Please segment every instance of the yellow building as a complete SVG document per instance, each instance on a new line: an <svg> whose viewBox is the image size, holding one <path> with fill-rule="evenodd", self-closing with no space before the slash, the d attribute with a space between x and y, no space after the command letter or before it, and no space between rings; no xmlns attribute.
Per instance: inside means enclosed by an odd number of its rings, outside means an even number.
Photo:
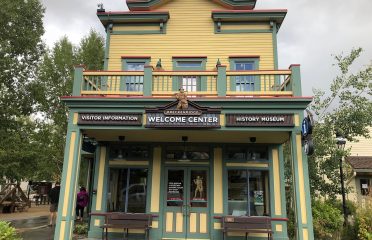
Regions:
<svg viewBox="0 0 372 240"><path fill-rule="evenodd" d="M350 143L350 156L346 158L346 162L350 165L351 169L351 176L347 180L347 185L351 191L347 195L348 199L355 202L359 205L364 207L368 202L372 203L372 143L372 139L370 138L359 137L357 142ZM371 134L372 132L372 128L369 128Z"/></svg>
<svg viewBox="0 0 372 240"><path fill-rule="evenodd" d="M98 143L89 149L94 153L92 177L89 237L100 238L103 231L102 227L107 219L126 216L151 217L149 239L265 239L271 234L273 239L288 239L284 176L283 143L289 142L292 150L292 168L297 239L314 239L306 155L301 144L301 124L304 110L313 98L302 97L301 86L300 65L295 64L284 70L278 69L277 45L277 34L288 11L282 9L262 10L255 9L256 0L126 0L130 11L124 12L107 12L101 8L96 12L107 33L107 40L103 71L88 70L81 66L76 66L73 94L62 98L69 108L69 121L62 184L55 239L70 239L75 216L76 189L82 149L87 151L87 141L93 139ZM129 239L144 239L144 229L129 229ZM108 227L108 237L124 235L122 228ZM258 229L246 221L261 222ZM231 228L244 225L244 230ZM242 225L235 225L240 221L245 221Z"/></svg>

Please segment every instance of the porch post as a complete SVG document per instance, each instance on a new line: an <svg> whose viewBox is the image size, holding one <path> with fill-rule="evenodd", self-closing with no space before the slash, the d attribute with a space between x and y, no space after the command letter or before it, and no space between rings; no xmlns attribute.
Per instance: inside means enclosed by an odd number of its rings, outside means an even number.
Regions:
<svg viewBox="0 0 372 240"><path fill-rule="evenodd" d="M270 189L272 189L270 198L272 202L271 207L271 215L274 221L272 221L272 226L274 233L274 239L279 240L288 240L287 227L287 220L286 222L287 215L286 208L285 187L284 166L284 162L283 145L275 145L271 150L271 166L272 176L270 179Z"/></svg>
<svg viewBox="0 0 372 240"><path fill-rule="evenodd" d="M106 211L107 203L107 197L108 173L109 167L107 155L108 149L107 151L107 146L102 145L99 143L96 149L95 156L94 166L93 187L91 206L91 212L99 213ZM90 224L89 228L88 237L91 238L96 238L101 237L102 231L100 227L104 222L104 217L100 216L91 216Z"/></svg>
<svg viewBox="0 0 372 240"><path fill-rule="evenodd" d="M57 222L54 237L55 240L59 240L72 239L72 233L74 224L75 212L75 207L77 190L79 167L80 167L81 153L82 136L79 129L77 125L78 114L70 111L69 115L69 119L64 156L64 160L61 184L60 194L58 208Z"/></svg>
<svg viewBox="0 0 372 240"><path fill-rule="evenodd" d="M314 238L311 206L310 187L309 182L308 165L308 161L307 157L302 150L301 137L300 132L292 132L291 135L292 161L292 168L294 191L294 196L296 225L297 231L296 233L297 237L296 239L303 240L313 240Z"/></svg>
<svg viewBox="0 0 372 240"><path fill-rule="evenodd" d="M148 65L147 64L144 68L144 70L143 93L144 96L152 96L153 82L153 70L152 66Z"/></svg>
<svg viewBox="0 0 372 240"><path fill-rule="evenodd" d="M223 97L226 96L227 86L226 69L227 67L224 65L218 65L217 67L218 71L217 82L217 92L219 97Z"/></svg>

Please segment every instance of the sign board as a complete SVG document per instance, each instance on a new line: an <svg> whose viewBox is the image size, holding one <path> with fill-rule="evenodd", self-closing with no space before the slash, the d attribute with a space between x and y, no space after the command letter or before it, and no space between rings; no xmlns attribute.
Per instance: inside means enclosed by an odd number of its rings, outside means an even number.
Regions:
<svg viewBox="0 0 372 240"><path fill-rule="evenodd" d="M156 108L146 109L146 123L145 127L150 128L220 128L220 110L215 108L203 107L200 106L195 103L188 101L188 105L187 109L177 109L178 102L176 101L165 106Z"/></svg>
<svg viewBox="0 0 372 240"><path fill-rule="evenodd" d="M79 125L111 125L132 126L141 126L142 124L142 114L140 113L104 113L100 112L102 113L79 113L78 122Z"/></svg>
<svg viewBox="0 0 372 240"><path fill-rule="evenodd" d="M293 114L226 114L226 127L292 127L294 126L293 119Z"/></svg>

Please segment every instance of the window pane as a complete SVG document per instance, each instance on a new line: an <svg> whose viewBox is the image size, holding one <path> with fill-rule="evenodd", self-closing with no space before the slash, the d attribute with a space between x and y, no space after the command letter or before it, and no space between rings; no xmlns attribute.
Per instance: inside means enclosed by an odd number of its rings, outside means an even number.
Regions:
<svg viewBox="0 0 372 240"><path fill-rule="evenodd" d="M195 76L184 76L186 77L182 77L182 88L187 91L189 92L193 92L197 91L197 77Z"/></svg>
<svg viewBox="0 0 372 240"><path fill-rule="evenodd" d="M144 71L144 67L145 63L144 62L140 62L134 63L135 62L131 63L127 63L127 70L130 71Z"/></svg>
<svg viewBox="0 0 372 240"><path fill-rule="evenodd" d="M235 65L235 70L253 70L254 68L254 63L252 62L236 62Z"/></svg>
<svg viewBox="0 0 372 240"><path fill-rule="evenodd" d="M128 212L137 213L145 213L146 209L146 195L147 173L147 169L132 169L126 168L124 169L110 169L110 176L108 196L108 211Z"/></svg>
<svg viewBox="0 0 372 240"><path fill-rule="evenodd" d="M236 91L254 91L254 76L236 76L235 79L236 87ZM253 70L254 68L254 63L252 62L236 62L235 65L235 70L240 71L249 70Z"/></svg>
<svg viewBox="0 0 372 240"><path fill-rule="evenodd" d="M208 191L207 186L207 171L205 170L192 170L190 176L191 174L190 181L190 201L191 207L207 207L207 202L208 198L207 193Z"/></svg>
<svg viewBox="0 0 372 240"><path fill-rule="evenodd" d="M202 63L202 61L177 61L177 66L180 67L188 67L192 68L201 67Z"/></svg>
<svg viewBox="0 0 372 240"><path fill-rule="evenodd" d="M168 174L167 195L167 206L183 206L183 201L184 181L184 170L168 170Z"/></svg>
<svg viewBox="0 0 372 240"><path fill-rule="evenodd" d="M236 216L244 216L242 215L255 216L270 215L269 210L268 172L266 171L259 171L237 170L228 170L228 214Z"/></svg>
<svg viewBox="0 0 372 240"><path fill-rule="evenodd" d="M370 184L369 179L360 179L361 194L365 196L369 195L370 194L369 190L370 192Z"/></svg>
<svg viewBox="0 0 372 240"><path fill-rule="evenodd" d="M123 196L125 196L128 191L127 202L127 212L134 213L145 213L146 211L146 193L147 173L147 169L129 169L130 173L129 185L128 187L123 189Z"/></svg>
<svg viewBox="0 0 372 240"><path fill-rule="evenodd" d="M228 211L229 215L239 216L248 215L247 211L248 201L247 203L248 197L247 193L248 189L248 175L247 177L248 172L245 170L229 170L228 173Z"/></svg>
<svg viewBox="0 0 372 240"><path fill-rule="evenodd" d="M143 91L143 76L129 76L124 78L125 80L125 91ZM126 69L129 71L144 71L145 62L130 62L126 64Z"/></svg>

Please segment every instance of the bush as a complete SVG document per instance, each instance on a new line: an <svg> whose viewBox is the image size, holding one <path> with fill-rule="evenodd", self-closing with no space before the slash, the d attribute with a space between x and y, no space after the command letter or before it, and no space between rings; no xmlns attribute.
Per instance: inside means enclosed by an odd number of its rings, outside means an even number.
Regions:
<svg viewBox="0 0 372 240"><path fill-rule="evenodd" d="M313 214L313 222L315 239L330 239L339 237L341 232L342 232L343 218L342 214L340 210L329 203L320 201L321 200L316 200L312 202Z"/></svg>
<svg viewBox="0 0 372 240"><path fill-rule="evenodd" d="M75 234L82 235L86 235L88 232L88 224L86 223L75 223L74 232Z"/></svg>
<svg viewBox="0 0 372 240"><path fill-rule="evenodd" d="M0 222L0 240L19 240L23 239L19 236L14 227L11 227L9 222L1 221Z"/></svg>
<svg viewBox="0 0 372 240"><path fill-rule="evenodd" d="M357 236L359 240L372 240L372 207L370 206L366 206L368 207L358 209L356 216L355 227L356 225Z"/></svg>

